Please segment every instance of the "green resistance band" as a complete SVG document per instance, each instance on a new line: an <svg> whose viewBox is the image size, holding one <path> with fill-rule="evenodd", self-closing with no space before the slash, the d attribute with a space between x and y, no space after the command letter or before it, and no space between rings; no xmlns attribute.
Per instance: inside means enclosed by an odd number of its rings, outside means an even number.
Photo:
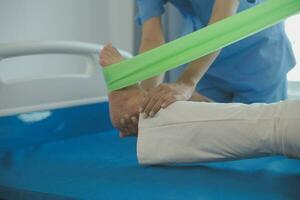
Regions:
<svg viewBox="0 0 300 200"><path fill-rule="evenodd" d="M164 72L204 56L245 38L269 27L292 15L297 14L300 10L300 0L269 0L263 3L220 21L188 35L151 50L119 63L104 68L104 74L109 91L120 89L160 74Z"/></svg>

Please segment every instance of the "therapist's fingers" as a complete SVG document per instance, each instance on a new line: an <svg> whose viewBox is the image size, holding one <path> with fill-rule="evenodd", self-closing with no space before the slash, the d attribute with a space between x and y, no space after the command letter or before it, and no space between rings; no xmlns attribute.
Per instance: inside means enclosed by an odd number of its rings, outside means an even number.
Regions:
<svg viewBox="0 0 300 200"><path fill-rule="evenodd" d="M166 108L177 101L177 99L176 98L172 96L172 97L167 98L162 104L161 107L165 109Z"/></svg>
<svg viewBox="0 0 300 200"><path fill-rule="evenodd" d="M120 121L121 123L121 127L118 127L120 130L125 136L130 134L130 131L127 125L127 123L128 123L126 118L124 116L123 119L122 117Z"/></svg>
<svg viewBox="0 0 300 200"><path fill-rule="evenodd" d="M138 120L139 116L133 116L132 115L131 120L134 125L134 126L138 127Z"/></svg>
<svg viewBox="0 0 300 200"><path fill-rule="evenodd" d="M126 121L126 129L129 130L125 133L126 135L127 136L132 135L134 131L134 129L129 118L128 117L128 116L125 117Z"/></svg>
<svg viewBox="0 0 300 200"><path fill-rule="evenodd" d="M143 117L147 117L146 118L150 116L152 117L156 114L152 112L152 111L154 107L157 103L157 102L161 101L160 93L158 93L151 97L151 99L146 106L146 108L145 108L143 113Z"/></svg>
<svg viewBox="0 0 300 200"><path fill-rule="evenodd" d="M162 96L162 98L160 98L152 108L152 110L151 110L149 115L150 117L154 117L160 110L162 108L162 104L166 101L165 100Z"/></svg>
<svg viewBox="0 0 300 200"><path fill-rule="evenodd" d="M129 134L127 135L132 135L136 133L136 129L130 117L128 116L130 115L125 115L126 120L128 129L129 130Z"/></svg>
<svg viewBox="0 0 300 200"><path fill-rule="evenodd" d="M146 108L147 108L148 105L151 101L152 99L153 101L153 97L157 95L157 93L161 92L160 91L160 87L156 87L156 88L151 89L148 93L146 97L143 101L141 107L139 111L141 112L139 113L144 113Z"/></svg>
<svg viewBox="0 0 300 200"><path fill-rule="evenodd" d="M137 116L133 116L131 117L127 114L125 114L121 119L121 125L120 129L123 137L131 136L135 136L137 134L138 130L138 118Z"/></svg>
<svg viewBox="0 0 300 200"><path fill-rule="evenodd" d="M151 90L150 90L144 99L141 105L140 112L141 113L142 113L146 110L145 109L151 100L152 97L156 90L157 89L153 89Z"/></svg>
<svg viewBox="0 0 300 200"><path fill-rule="evenodd" d="M160 110L160 108L159 104L161 104L164 98L165 99L167 95L168 97L168 91L166 91L162 85L158 87L157 87L156 91L153 92L151 98L152 98L150 102L148 103L147 107L144 112L146 112L147 116L154 117L156 113Z"/></svg>

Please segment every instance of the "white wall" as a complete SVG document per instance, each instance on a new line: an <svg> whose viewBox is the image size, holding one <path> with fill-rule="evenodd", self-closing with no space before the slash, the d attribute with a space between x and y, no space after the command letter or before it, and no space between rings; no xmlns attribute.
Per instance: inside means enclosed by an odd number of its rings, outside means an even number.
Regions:
<svg viewBox="0 0 300 200"><path fill-rule="evenodd" d="M133 0L38 0L0 0L0 43L11 42L36 41L45 40L71 40L103 44L111 42L116 46L131 52L133 51L133 37L134 13ZM0 79L7 80L35 76L42 76L45 74L80 73L84 71L83 62L80 58L69 57L35 56L36 57L21 58L10 60L5 60L0 63ZM103 94L106 89L102 88Z"/></svg>
<svg viewBox="0 0 300 200"><path fill-rule="evenodd" d="M286 20L286 31L289 37L292 44L292 45L297 62L297 64L295 68L289 72L288 77L289 81L300 81L300 25L299 27L300 21L300 14L298 14ZM300 92L300 87L299 90Z"/></svg>
<svg viewBox="0 0 300 200"><path fill-rule="evenodd" d="M63 40L105 44L109 42L113 43L117 47L126 50L132 53L134 46L134 0L0 0L0 46L4 43L53 40ZM90 78L83 78L80 76L71 76L74 75L81 75L86 72L85 60L78 56L54 55L40 55L38 56L29 56L10 59L5 59L0 62L0 115L4 113L18 113L18 111L29 111L37 107L46 109L51 105L56 105L75 104L69 102L88 102L97 99L101 96L106 95L106 88L100 67L97 75ZM82 78L58 78L46 79L46 77L56 77L58 76L79 77ZM45 80L36 80L41 78Z"/></svg>

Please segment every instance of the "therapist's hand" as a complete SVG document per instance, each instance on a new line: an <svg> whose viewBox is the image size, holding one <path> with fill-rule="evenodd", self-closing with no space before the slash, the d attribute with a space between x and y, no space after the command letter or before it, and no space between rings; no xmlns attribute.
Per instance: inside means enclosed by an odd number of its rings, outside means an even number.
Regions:
<svg viewBox="0 0 300 200"><path fill-rule="evenodd" d="M119 128L118 126L120 133L119 131L119 136L122 138L129 136L136 136L138 132L138 127L139 115L136 115L130 116L127 114L125 114L121 119L120 124L121 122L121 126Z"/></svg>
<svg viewBox="0 0 300 200"><path fill-rule="evenodd" d="M154 117L156 113L160 111L161 108L166 108L176 101L188 101L191 97L194 91L194 85L192 85L186 84L182 82L177 82L175 83L165 84L161 84L158 86L150 90L140 109L140 113L142 113L143 118L152 117Z"/></svg>

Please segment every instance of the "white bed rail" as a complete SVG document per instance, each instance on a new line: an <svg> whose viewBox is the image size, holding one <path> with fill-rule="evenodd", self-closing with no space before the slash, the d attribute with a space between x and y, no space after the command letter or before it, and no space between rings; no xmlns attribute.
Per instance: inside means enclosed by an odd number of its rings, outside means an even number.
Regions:
<svg viewBox="0 0 300 200"><path fill-rule="evenodd" d="M42 41L40 42L36 42L14 43L0 43L0 58L3 59L7 58L27 55L46 54L70 54L77 55L75 54L82 55L93 55L98 54L103 47L103 45L98 45L87 43L80 42L64 41ZM125 57L130 58L131 54L125 51L120 50L121 54Z"/></svg>
<svg viewBox="0 0 300 200"><path fill-rule="evenodd" d="M46 54L65 54L82 56L85 60L85 71L80 74L47 74L23 78L17 78L9 80L4 80L0 78L0 116L5 116L19 113L28 112L54 108L65 107L87 104L99 100L104 100L103 95L100 95L98 85L104 84L100 69L98 62L98 55L103 46L101 45L79 42L63 41L43 41L39 42L7 43L0 43L0 69L1 67L1 60L12 59L16 57ZM122 55L127 58L132 57L131 54L123 50L119 50Z"/></svg>
<svg viewBox="0 0 300 200"><path fill-rule="evenodd" d="M84 57L86 61L86 71L85 75L90 76L94 74L96 70L95 70L98 66L98 55L100 51L103 47L103 45L98 45L89 43L66 41L42 41L40 42L35 42L13 43L0 43L0 60L12 58L22 56L36 55L47 54L60 54L79 55ZM123 50L119 50L122 55L126 58L132 57L131 54ZM11 82L6 82L0 79L0 82L8 84L17 82L28 81L28 79L15 80ZM50 77L45 76L41 78L54 78Z"/></svg>

